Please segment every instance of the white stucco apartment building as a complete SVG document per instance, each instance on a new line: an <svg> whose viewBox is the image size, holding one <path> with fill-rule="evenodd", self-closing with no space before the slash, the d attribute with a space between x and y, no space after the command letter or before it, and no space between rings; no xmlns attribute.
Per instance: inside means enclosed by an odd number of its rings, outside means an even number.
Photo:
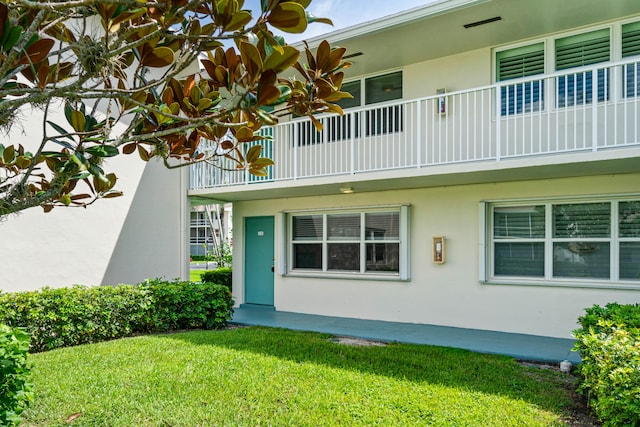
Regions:
<svg viewBox="0 0 640 427"><path fill-rule="evenodd" d="M355 98L343 101L344 117L325 116L323 132L316 132L307 119L288 119L269 129L265 151L276 161L268 177L261 179L198 166L192 169L189 196L194 202L233 202L234 296L238 304L261 306L281 311L492 330L568 338L584 308L610 302L637 303L640 299L640 3L636 0L445 0L325 35L333 45L346 47L353 66L346 71L345 87ZM308 41L313 48L321 38Z"/></svg>
<svg viewBox="0 0 640 427"><path fill-rule="evenodd" d="M111 159L109 166L121 177L116 187L126 194L85 209L57 209L46 215L36 208L0 222L0 290L4 292L74 284L107 285L136 282L151 277L188 278L190 205L217 203L233 204L234 297L237 303L301 313L471 328L568 338L584 308L609 302L638 303L640 299L640 3L636 0L445 0L325 35L332 45L345 46L353 66L346 71L345 87L355 98L343 101L344 117L322 116L323 130L317 133L308 119L292 118L266 130L265 152L276 161L268 177L258 178L199 165L189 170L167 170L157 162L144 163L134 156ZM25 128L9 136L11 142L27 145L38 138L37 113L25 112ZM308 41L313 48L320 38Z"/></svg>
<svg viewBox="0 0 640 427"><path fill-rule="evenodd" d="M115 188L124 192L122 197L100 201L86 208L56 208L45 214L38 206L9 217L0 223L0 291L7 292L39 289L45 286L62 287L77 284L89 286L103 285L130 284L157 277L170 279L188 276L189 210L187 200L188 174L187 170L168 170L159 162L153 160L148 163L142 162L136 154L107 159L105 169L116 173L118 180ZM23 129L17 129L7 139L14 144L21 144L28 149L41 138L42 117L39 111L24 112ZM65 123L61 107L48 119L58 123Z"/></svg>

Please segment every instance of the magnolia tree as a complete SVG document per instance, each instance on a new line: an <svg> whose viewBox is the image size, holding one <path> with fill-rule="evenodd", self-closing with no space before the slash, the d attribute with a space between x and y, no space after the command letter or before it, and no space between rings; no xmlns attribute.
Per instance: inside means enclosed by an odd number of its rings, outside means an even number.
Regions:
<svg viewBox="0 0 640 427"><path fill-rule="evenodd" d="M86 206L102 198L118 197L115 174L109 171L105 159L123 155L137 155L144 161L157 157L170 169L204 161L218 165L223 158L240 170L263 176L273 161L261 156L259 128L277 123L279 117L290 114L311 117L317 127L321 126L312 115L323 112L342 112L334 102L349 95L341 91L344 48L333 48L323 41L313 54L306 46L303 53L272 33L273 28L290 33L302 33L311 21L330 23L305 11L311 0L261 0L261 11L255 16L243 7L243 0L175 0L155 1L133 0L11 0L0 3L0 143L0 218L39 205L47 212L57 206ZM27 107L42 110L41 138L29 147L11 144L9 134L22 124ZM65 119L54 119L53 110L63 108ZM198 150L205 140L210 150Z"/></svg>

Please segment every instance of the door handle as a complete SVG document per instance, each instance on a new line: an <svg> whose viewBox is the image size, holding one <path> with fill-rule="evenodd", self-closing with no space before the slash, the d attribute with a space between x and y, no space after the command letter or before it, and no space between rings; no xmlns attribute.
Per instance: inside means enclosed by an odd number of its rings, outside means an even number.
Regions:
<svg viewBox="0 0 640 427"><path fill-rule="evenodd" d="M274 266L273 264L271 267L271 271L274 272L275 271Z"/></svg>

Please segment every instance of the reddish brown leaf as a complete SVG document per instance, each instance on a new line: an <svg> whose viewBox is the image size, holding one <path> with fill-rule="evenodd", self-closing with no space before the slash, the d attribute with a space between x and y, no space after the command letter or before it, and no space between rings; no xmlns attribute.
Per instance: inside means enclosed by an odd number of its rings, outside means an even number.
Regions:
<svg viewBox="0 0 640 427"><path fill-rule="evenodd" d="M143 66L153 67L158 68L167 66L172 64L175 59L174 51L167 47L161 46L162 47L157 47L148 52L142 57L141 62Z"/></svg>
<svg viewBox="0 0 640 427"><path fill-rule="evenodd" d="M19 65L32 63L34 64L39 62L46 58L48 54L54 45L54 39L40 39L35 42L29 46L26 50L26 55L21 57L21 58L16 65Z"/></svg>
<svg viewBox="0 0 640 427"><path fill-rule="evenodd" d="M129 154L133 153L136 149L137 146L136 143L130 143L123 146L122 151L123 153L128 155Z"/></svg>

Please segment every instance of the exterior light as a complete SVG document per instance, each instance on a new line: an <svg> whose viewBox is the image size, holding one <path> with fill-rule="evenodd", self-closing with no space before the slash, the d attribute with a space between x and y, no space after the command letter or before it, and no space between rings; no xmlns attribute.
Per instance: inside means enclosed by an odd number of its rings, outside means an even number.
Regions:
<svg viewBox="0 0 640 427"><path fill-rule="evenodd" d="M354 189L351 187L343 187L345 188L340 188L340 193L345 194L350 194L354 192Z"/></svg>

